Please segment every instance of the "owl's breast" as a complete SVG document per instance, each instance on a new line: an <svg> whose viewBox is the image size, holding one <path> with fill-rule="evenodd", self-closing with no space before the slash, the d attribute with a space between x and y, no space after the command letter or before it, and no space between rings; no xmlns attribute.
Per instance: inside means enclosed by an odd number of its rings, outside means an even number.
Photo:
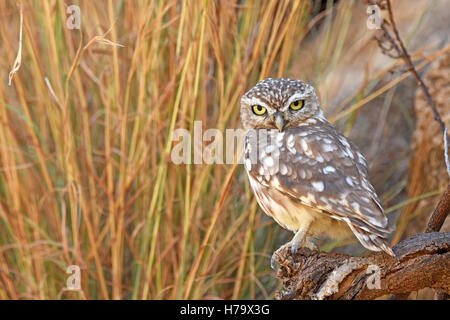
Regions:
<svg viewBox="0 0 450 320"><path fill-rule="evenodd" d="M267 215L271 217L282 227L295 233L300 229L309 230L309 235L324 235L334 239L342 239L348 237L352 232L345 222L334 219L311 208L292 198L281 193L277 190L263 184L256 180L248 173L250 184L255 195L256 200L261 208Z"/></svg>
<svg viewBox="0 0 450 320"><path fill-rule="evenodd" d="M303 227L312 224L310 223L316 219L317 214L314 210L287 196L282 194L277 190L265 185L260 181L253 178L251 174L247 171L251 187L255 195L257 201L262 210L268 215L272 217L280 226L291 231L295 232Z"/></svg>
<svg viewBox="0 0 450 320"><path fill-rule="evenodd" d="M300 229L309 229L314 233L327 234L331 232L330 236L340 238L333 233L341 233L340 222L323 213L316 205L317 201L321 201L321 191L324 191L325 179L320 176L322 171L331 171L331 167L327 167L325 154L314 154L315 149L312 143L302 147L302 141L307 141L309 128L295 128L297 129L280 132L276 130L256 130L247 134L244 147L244 163L252 189L259 205L266 214L270 216L284 228L295 232Z"/></svg>

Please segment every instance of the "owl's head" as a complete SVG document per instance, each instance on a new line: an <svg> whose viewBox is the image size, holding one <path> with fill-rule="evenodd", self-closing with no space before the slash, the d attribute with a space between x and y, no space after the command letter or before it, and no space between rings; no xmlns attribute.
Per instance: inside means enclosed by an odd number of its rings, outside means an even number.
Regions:
<svg viewBox="0 0 450 320"><path fill-rule="evenodd" d="M246 129L255 128L276 129L282 131L290 127L294 127L300 125L312 117L323 117L318 98L313 87L299 80L285 79L273 79L269 78L259 82L241 98L241 118Z"/></svg>

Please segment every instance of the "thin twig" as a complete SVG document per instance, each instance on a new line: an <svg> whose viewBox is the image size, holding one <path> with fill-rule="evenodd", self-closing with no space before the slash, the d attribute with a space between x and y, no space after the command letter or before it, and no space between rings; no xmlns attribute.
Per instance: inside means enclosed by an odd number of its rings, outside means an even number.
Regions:
<svg viewBox="0 0 450 320"><path fill-rule="evenodd" d="M445 148L444 153L445 157L448 176L450 177L450 164L448 160L448 148L449 140L448 131L442 119L432 98L427 87L422 79L417 72L407 51L401 39L397 28L395 22L392 9L390 0L386 1L390 22L397 41L401 49L401 53L400 57L404 60L407 65L419 84L433 112L435 120L438 122L442 132L444 136L444 142Z"/></svg>
<svg viewBox="0 0 450 320"><path fill-rule="evenodd" d="M443 121L431 96L427 87L417 71L405 46L401 38L394 19L392 8L390 0L377 3L383 9L387 9L389 17L389 21L384 20L381 25L383 32L380 36L376 37L376 39L383 54L395 59L399 58L403 59L406 65L415 78L423 92L432 110L435 119L438 123L443 134L445 150L444 151L445 162L449 178L450 176L450 166L448 145L450 145L449 140L448 131ZM390 34L388 26L390 26L394 34L394 37Z"/></svg>
<svg viewBox="0 0 450 320"><path fill-rule="evenodd" d="M402 41L395 23L391 6L390 0L387 0L387 9L389 14L390 22L397 41L400 46L401 50L401 57L409 67L410 71L411 71L418 82L425 95L426 98L430 104L434 114L435 118L438 122L440 126L442 132L445 133L446 128L444 122L443 122L426 85L418 74L412 62L411 58Z"/></svg>

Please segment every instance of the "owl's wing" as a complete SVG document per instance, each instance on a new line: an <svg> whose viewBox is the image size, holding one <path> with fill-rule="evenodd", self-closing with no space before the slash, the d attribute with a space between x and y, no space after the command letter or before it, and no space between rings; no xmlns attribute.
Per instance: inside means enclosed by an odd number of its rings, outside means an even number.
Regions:
<svg viewBox="0 0 450 320"><path fill-rule="evenodd" d="M280 192L300 202L304 205L329 215L335 219L345 221L364 246L373 250L383 250L391 252L384 239L389 231L387 229L388 221L377 195L368 178L367 162L357 148L353 145L342 135L337 132L332 125L325 121L319 125L300 126L288 129L277 135L279 150L273 150L273 144L267 144L258 157L258 161L248 173L263 184Z"/></svg>

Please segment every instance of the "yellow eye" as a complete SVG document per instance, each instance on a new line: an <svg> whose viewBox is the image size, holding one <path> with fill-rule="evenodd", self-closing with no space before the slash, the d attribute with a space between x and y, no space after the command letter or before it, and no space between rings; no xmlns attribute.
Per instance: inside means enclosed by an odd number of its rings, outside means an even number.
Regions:
<svg viewBox="0 0 450 320"><path fill-rule="evenodd" d="M255 105L253 106L252 107L252 112L253 110L254 114L259 115L264 115L266 112L267 111L266 108L259 105Z"/></svg>
<svg viewBox="0 0 450 320"><path fill-rule="evenodd" d="M301 109L304 105L304 100L299 100L292 102L290 105L290 109L296 111Z"/></svg>

